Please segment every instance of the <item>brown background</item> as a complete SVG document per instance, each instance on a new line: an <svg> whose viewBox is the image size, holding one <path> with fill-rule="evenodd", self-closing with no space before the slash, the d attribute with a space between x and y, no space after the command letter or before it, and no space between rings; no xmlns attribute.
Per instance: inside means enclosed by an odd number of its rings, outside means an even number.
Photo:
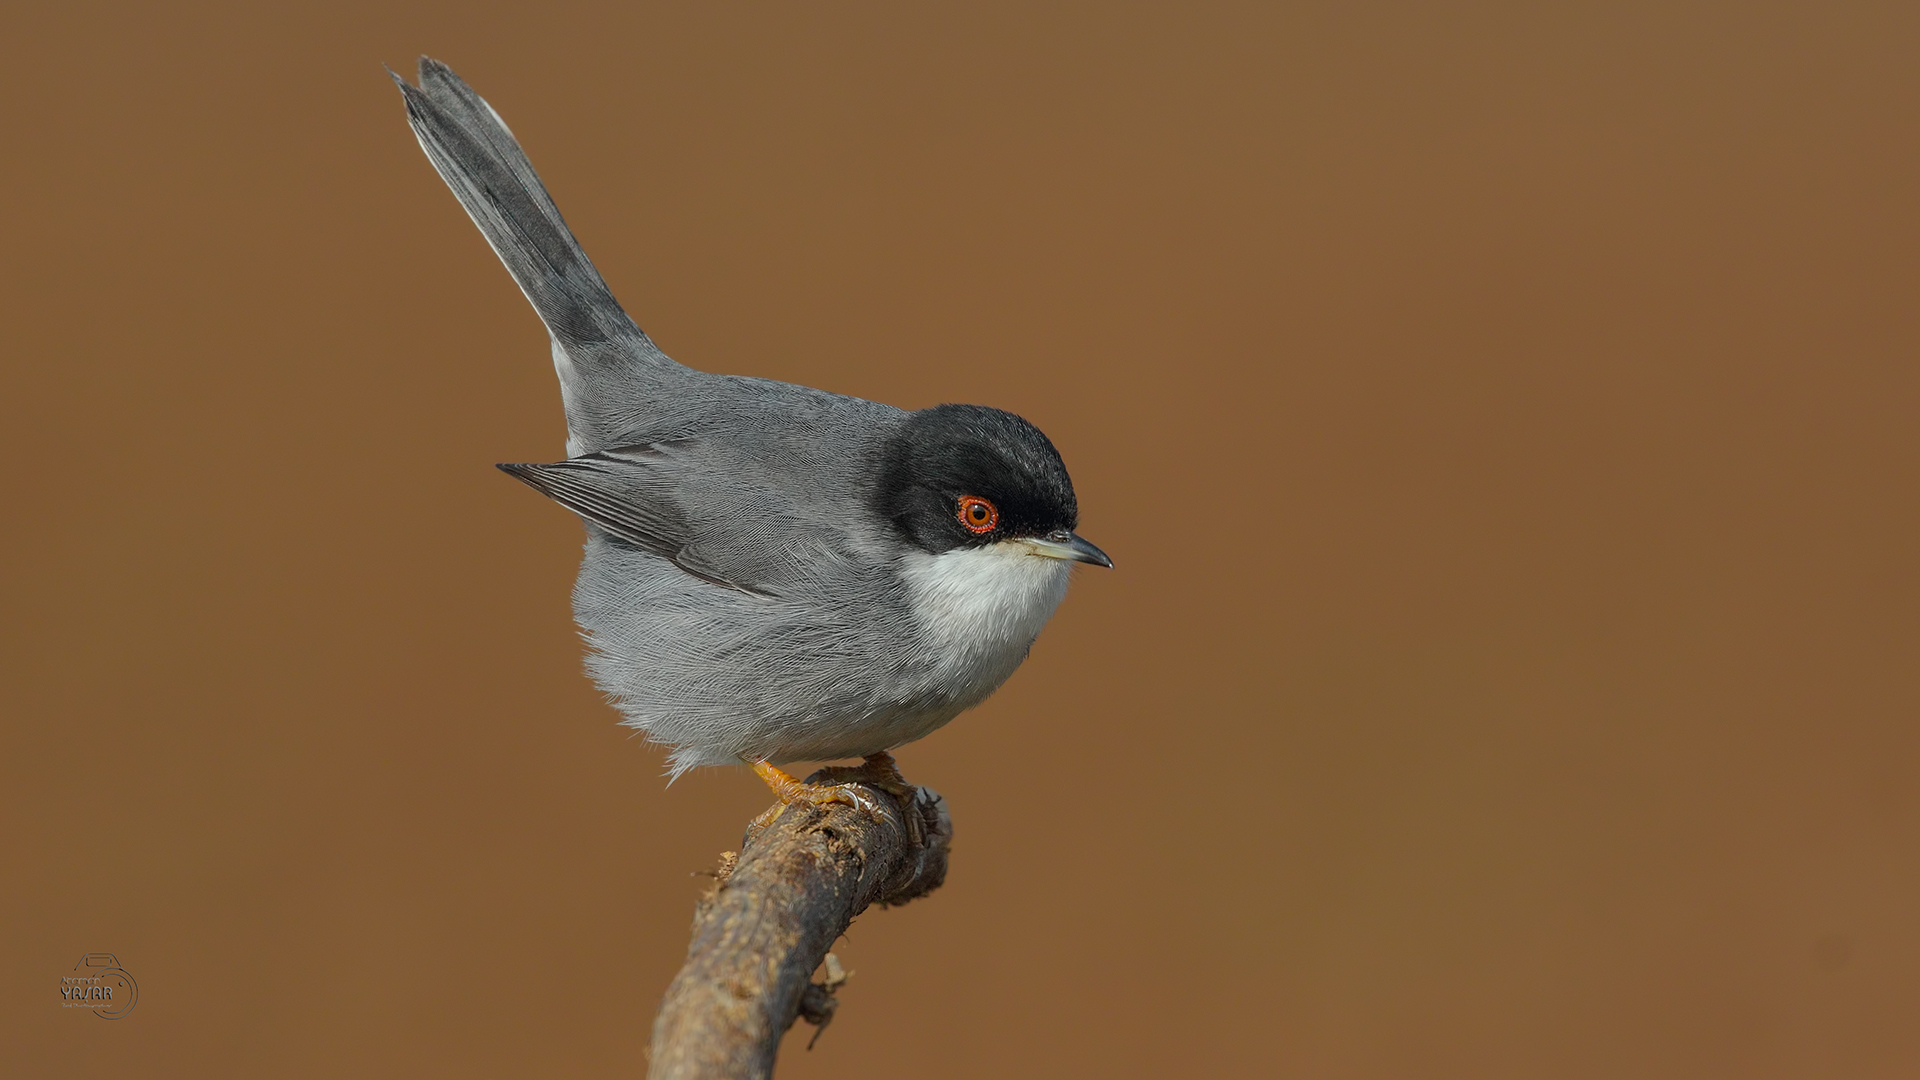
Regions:
<svg viewBox="0 0 1920 1080"><path fill-rule="evenodd" d="M920 5L640 4L12 5L0 20L5 131L0 393L4 462L0 1053L10 1076L637 1075L655 1000L679 961L697 878L768 796L740 769L662 784L660 754L628 736L583 676L566 600L582 536L575 520L490 468L562 453L561 418L542 329L415 146L380 64L444 57L508 116L614 290L671 355L702 368L775 377L911 406L977 400L1027 414L1063 447L1112 573L1084 573L1027 666L990 704L901 755L908 773L951 797L960 833L950 885L929 902L865 916L839 951L855 972L840 1018L810 1055L789 1041L783 1076L1887 1077L1920 1075L1920 741L1915 741L1920 344L1920 6L1610 3L1575 5ZM141 983L138 1009L112 1023L57 1006L59 979L87 951L114 951Z"/></svg>

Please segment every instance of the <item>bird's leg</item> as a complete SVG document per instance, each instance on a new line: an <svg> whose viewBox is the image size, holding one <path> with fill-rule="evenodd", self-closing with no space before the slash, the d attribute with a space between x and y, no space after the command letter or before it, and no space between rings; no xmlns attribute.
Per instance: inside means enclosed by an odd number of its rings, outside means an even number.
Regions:
<svg viewBox="0 0 1920 1080"><path fill-rule="evenodd" d="M864 757L864 763L859 769L873 785L899 798L910 800L918 790L906 780L899 770L896 762L889 752L882 751Z"/></svg>
<svg viewBox="0 0 1920 1080"><path fill-rule="evenodd" d="M853 784L811 784L804 782L765 760L752 762L752 768L780 799L780 803L755 819L754 825L764 827L776 820L788 805L802 803L818 807L833 803L847 805L877 816L881 809L869 795Z"/></svg>
<svg viewBox="0 0 1920 1080"><path fill-rule="evenodd" d="M924 836L919 805L919 789L905 780L889 752L881 751L865 757L862 765L853 767L832 766L821 770L816 777L830 783L835 781L864 783L894 797L901 811L911 845L917 847L923 842Z"/></svg>
<svg viewBox="0 0 1920 1080"><path fill-rule="evenodd" d="M892 755L884 750L865 757L860 770L868 775L870 783L895 797L900 803L908 831L909 842L915 849L922 845L924 838L919 805L919 790L904 779Z"/></svg>

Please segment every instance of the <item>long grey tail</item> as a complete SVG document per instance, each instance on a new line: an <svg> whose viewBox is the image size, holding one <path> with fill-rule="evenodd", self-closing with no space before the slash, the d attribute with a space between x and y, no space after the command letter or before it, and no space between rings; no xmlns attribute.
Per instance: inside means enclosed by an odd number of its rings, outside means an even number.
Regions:
<svg viewBox="0 0 1920 1080"><path fill-rule="evenodd" d="M572 234L517 141L496 112L445 64L422 56L417 88L389 70L405 99L409 123L425 153L521 288L568 361L584 369L574 373L584 384L569 387L569 414L577 404L610 405L614 402L575 402L576 393L618 393L608 382L615 377L633 378L635 364L647 369L678 368L660 352L618 304L606 284Z"/></svg>

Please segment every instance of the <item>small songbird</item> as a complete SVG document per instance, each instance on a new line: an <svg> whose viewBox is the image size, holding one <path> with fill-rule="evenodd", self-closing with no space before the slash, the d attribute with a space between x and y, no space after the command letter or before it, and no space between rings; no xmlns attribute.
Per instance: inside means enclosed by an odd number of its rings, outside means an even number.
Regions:
<svg viewBox="0 0 1920 1080"><path fill-rule="evenodd" d="M1061 457L1042 431L1014 414L983 406L945 404L916 412L774 380L697 372L668 359L626 314L573 236L501 116L442 63L422 57L417 88L395 74L417 141L529 300L549 332L568 428L566 461L498 466L583 518L589 534L572 604L591 645L589 671L634 728L668 747L671 776L697 766L748 763L786 802L865 802L845 785L805 785L776 766L786 762L860 757L897 779L888 750L925 736L992 694L1017 668L1064 595L1073 562L1112 567L1107 555L1076 534L1076 495Z"/></svg>

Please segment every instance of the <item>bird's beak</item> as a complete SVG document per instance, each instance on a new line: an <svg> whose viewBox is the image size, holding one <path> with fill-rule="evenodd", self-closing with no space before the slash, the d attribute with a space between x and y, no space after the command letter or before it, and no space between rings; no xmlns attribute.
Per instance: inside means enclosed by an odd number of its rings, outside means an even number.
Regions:
<svg viewBox="0 0 1920 1080"><path fill-rule="evenodd" d="M1114 567L1111 559L1095 545L1074 533L1061 529L1043 538L1030 538L1025 541L1033 554L1054 559L1088 563L1108 568Z"/></svg>

